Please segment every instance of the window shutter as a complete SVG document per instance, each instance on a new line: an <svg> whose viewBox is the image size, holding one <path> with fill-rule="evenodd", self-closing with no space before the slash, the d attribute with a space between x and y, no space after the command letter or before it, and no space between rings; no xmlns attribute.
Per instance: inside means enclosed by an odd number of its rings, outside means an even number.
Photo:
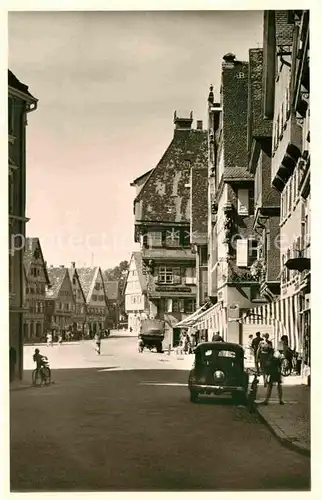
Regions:
<svg viewBox="0 0 322 500"><path fill-rule="evenodd" d="M237 242L236 252L237 254L236 261L236 265L239 267L247 267L248 265L248 240L246 239L238 239Z"/></svg>
<svg viewBox="0 0 322 500"><path fill-rule="evenodd" d="M187 278L191 278L193 277L192 272L192 268L187 267L185 270L185 275Z"/></svg>
<svg viewBox="0 0 322 500"><path fill-rule="evenodd" d="M173 268L173 283L176 284L180 284L181 282L181 269L179 268Z"/></svg>
<svg viewBox="0 0 322 500"><path fill-rule="evenodd" d="M238 189L238 214L241 215L249 215L249 190L247 189Z"/></svg>

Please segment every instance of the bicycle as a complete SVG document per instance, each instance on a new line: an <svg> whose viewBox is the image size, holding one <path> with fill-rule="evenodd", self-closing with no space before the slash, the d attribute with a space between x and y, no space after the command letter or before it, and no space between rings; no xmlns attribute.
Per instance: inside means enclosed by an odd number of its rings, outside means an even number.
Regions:
<svg viewBox="0 0 322 500"><path fill-rule="evenodd" d="M283 377L288 377L292 372L293 367L291 361L283 356L282 358L281 365L281 372Z"/></svg>
<svg viewBox="0 0 322 500"><path fill-rule="evenodd" d="M248 396L247 401L247 406L250 413L253 413L255 410L255 402L257 397L257 393L259 381L259 375L257 371L253 371L254 377L251 386Z"/></svg>
<svg viewBox="0 0 322 500"><path fill-rule="evenodd" d="M44 361L43 365L39 368L34 369L32 373L32 384L35 385L49 385L51 382L51 371L48 362L47 357Z"/></svg>

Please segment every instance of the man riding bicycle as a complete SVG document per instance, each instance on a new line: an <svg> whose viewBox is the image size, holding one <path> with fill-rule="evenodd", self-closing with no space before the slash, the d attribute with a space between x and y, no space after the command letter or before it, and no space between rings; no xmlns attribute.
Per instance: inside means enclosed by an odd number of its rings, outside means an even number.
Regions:
<svg viewBox="0 0 322 500"><path fill-rule="evenodd" d="M45 366L47 361L47 357L42 355L39 350L40 349L35 349L34 355L33 356L33 360L36 364L36 369L38 370L42 377L43 377L43 369Z"/></svg>

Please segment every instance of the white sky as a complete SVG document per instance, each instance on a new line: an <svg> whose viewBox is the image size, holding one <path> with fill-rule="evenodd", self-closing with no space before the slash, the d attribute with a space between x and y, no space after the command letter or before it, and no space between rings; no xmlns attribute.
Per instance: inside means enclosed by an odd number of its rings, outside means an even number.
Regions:
<svg viewBox="0 0 322 500"><path fill-rule="evenodd" d="M40 237L45 259L50 264L67 264L74 260L80 265L93 263L104 268L116 266L120 260L128 259L134 246L133 207L134 189L129 185L132 180L156 165L173 136L173 110L193 110L195 119L203 119L205 125L209 85L213 82L217 96L219 90L222 55L232 51L240 59L248 60L248 49L262 46L262 11L99 12L15 12L9 14L9 67L39 100L38 110L29 116L27 152L27 216L31 218L27 226L28 235Z"/></svg>

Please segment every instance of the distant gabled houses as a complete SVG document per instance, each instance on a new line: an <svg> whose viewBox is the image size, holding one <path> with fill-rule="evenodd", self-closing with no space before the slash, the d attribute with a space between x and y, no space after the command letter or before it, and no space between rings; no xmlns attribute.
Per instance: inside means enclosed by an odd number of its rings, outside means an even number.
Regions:
<svg viewBox="0 0 322 500"><path fill-rule="evenodd" d="M75 262L71 262L71 266L68 270L72 286L75 304L75 308L74 313L72 316L72 332L78 336L83 336L85 332L86 324L86 299L81 284L77 269L76 270Z"/></svg>
<svg viewBox="0 0 322 500"><path fill-rule="evenodd" d="M104 278L100 267L87 267L85 268L78 268L77 271L80 281L82 289L84 293L86 301L87 321L87 333L91 336L95 335L95 333L105 328L106 322L108 315L107 299L104 284Z"/></svg>
<svg viewBox="0 0 322 500"><path fill-rule="evenodd" d="M134 332L139 334L140 328L141 320L149 317L150 307L147 291L147 281L143 271L143 262L141 252L133 252L130 260L129 267L125 289L125 311L128 316L128 328Z"/></svg>
<svg viewBox="0 0 322 500"><path fill-rule="evenodd" d="M108 312L109 323L109 327L117 328L119 321L119 311L120 295L119 282L115 280L115 281L104 280L104 284L107 302Z"/></svg>
<svg viewBox="0 0 322 500"><path fill-rule="evenodd" d="M46 292L45 315L45 325L46 329L53 330L57 332L62 332L71 329L73 317L75 313L75 302L72 284L68 268L63 266L57 267L50 266L48 269L50 284Z"/></svg>
<svg viewBox="0 0 322 500"><path fill-rule="evenodd" d="M35 238L26 238L24 256L24 265L26 285L25 290L25 302L26 312L24 316L24 341L40 339L44 336L44 321L45 317L44 315L46 295L46 289L50 283L46 265L43 255L39 239Z"/></svg>

